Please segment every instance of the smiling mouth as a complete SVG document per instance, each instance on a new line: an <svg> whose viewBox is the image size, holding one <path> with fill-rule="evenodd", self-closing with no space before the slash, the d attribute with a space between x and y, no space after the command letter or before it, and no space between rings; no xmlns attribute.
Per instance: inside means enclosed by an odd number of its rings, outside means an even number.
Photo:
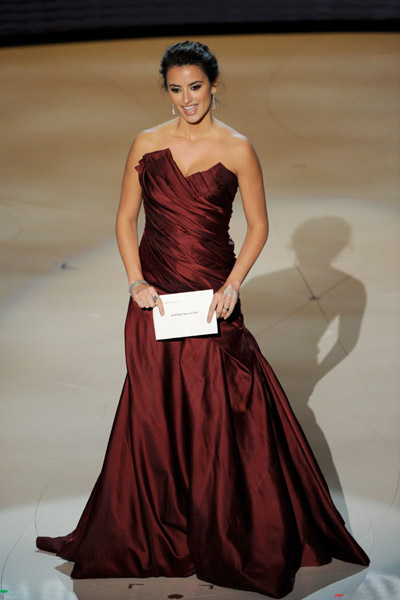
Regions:
<svg viewBox="0 0 400 600"><path fill-rule="evenodd" d="M182 107L185 113L190 114L194 114L197 110L197 105L193 105L189 106L184 106Z"/></svg>

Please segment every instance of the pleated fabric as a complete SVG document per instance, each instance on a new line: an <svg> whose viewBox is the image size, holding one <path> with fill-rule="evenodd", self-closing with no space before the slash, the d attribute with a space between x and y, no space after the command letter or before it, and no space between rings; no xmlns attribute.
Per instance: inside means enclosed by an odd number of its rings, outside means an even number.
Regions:
<svg viewBox="0 0 400 600"><path fill-rule="evenodd" d="M347 530L334 505L325 480L303 432L274 373L244 322L239 301L230 319L220 322L218 335L156 341L151 310L142 310L130 299L125 329L127 373L101 472L76 529L66 537L37 537L37 547L75 562L72 578L187 576L195 573L199 579L222 586L253 591L279 598L291 592L298 567L327 564L333 558L368 566L369 558ZM184 178L168 148L145 154L137 167L143 192L146 224L139 248L144 278L155 286L160 294L222 287L235 262L234 246L228 232L237 182L236 175L221 163Z"/></svg>

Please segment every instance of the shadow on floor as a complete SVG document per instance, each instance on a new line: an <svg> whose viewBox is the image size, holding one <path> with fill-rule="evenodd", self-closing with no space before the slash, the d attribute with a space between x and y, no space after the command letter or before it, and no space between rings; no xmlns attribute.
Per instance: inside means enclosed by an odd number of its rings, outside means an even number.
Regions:
<svg viewBox="0 0 400 600"><path fill-rule="evenodd" d="M347 222L340 217L328 216L307 220L296 229L291 238L291 246L296 256L296 263L293 267L254 278L243 285L241 296L246 326L256 337L262 351L275 370L288 396L294 411L302 426L331 489L335 494L335 502L344 519L349 523L348 512L339 478L326 437L317 422L309 403L316 384L349 355L356 346L366 304L366 293L364 285L360 281L331 265L341 253L351 247L351 229ZM322 339L328 340L328 349L323 354L320 348Z"/></svg>

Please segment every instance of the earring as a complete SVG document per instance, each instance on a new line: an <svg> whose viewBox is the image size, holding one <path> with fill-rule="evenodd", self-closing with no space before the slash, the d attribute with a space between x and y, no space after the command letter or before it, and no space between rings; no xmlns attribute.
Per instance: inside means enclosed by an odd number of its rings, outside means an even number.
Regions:
<svg viewBox="0 0 400 600"><path fill-rule="evenodd" d="M216 103L214 94L212 94L212 109L215 110L216 108Z"/></svg>
<svg viewBox="0 0 400 600"><path fill-rule="evenodd" d="M176 113L174 104L172 104L172 105L172 113L175 117Z"/></svg>

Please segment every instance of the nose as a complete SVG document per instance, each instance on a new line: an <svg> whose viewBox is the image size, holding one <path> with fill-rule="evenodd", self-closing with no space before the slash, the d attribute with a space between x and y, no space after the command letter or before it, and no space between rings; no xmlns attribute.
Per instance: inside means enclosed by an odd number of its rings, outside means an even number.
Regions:
<svg viewBox="0 0 400 600"><path fill-rule="evenodd" d="M183 103L186 107L190 102L191 98L191 93L189 89L185 90L183 90Z"/></svg>

